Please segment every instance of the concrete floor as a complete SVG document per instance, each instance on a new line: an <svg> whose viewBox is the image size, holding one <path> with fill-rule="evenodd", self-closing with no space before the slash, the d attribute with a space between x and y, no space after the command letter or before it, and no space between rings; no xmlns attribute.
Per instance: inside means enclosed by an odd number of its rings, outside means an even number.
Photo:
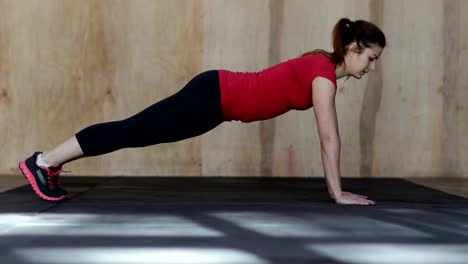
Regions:
<svg viewBox="0 0 468 264"><path fill-rule="evenodd" d="M467 180L444 180L358 179L343 179L344 189L365 194L378 202L375 206L338 206L328 199L323 179L307 178L192 178L96 177L63 177L63 184L72 194L72 198L58 204L42 201L35 197L23 178L19 177L0 177L0 263L100 263L218 263L377 263L468 263L468 199L423 186L419 181L433 187L438 184L446 191L452 189L457 194L466 194Z"/></svg>

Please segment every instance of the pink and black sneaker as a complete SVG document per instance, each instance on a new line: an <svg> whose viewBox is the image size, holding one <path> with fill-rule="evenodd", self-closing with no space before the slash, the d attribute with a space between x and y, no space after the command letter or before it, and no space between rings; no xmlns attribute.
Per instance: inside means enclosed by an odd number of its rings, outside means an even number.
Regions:
<svg viewBox="0 0 468 264"><path fill-rule="evenodd" d="M49 201L60 201L68 197L68 192L61 187L59 175L62 172L61 167L56 168L52 167L46 167L38 166L36 162L38 156L42 152L35 152L33 155L19 164L19 167L22 173L26 178L29 182L36 194L43 199Z"/></svg>

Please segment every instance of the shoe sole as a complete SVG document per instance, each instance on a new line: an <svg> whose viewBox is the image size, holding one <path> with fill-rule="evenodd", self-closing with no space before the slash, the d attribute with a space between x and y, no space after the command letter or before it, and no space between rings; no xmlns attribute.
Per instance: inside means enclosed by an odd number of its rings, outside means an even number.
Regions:
<svg viewBox="0 0 468 264"><path fill-rule="evenodd" d="M41 192L38 186L34 176L31 172L27 167L25 163L27 161L22 161L19 165L19 169L20 169L22 173L28 181L36 194L41 198L48 201L60 201L68 197L68 195L66 195L59 197L52 197L48 196Z"/></svg>

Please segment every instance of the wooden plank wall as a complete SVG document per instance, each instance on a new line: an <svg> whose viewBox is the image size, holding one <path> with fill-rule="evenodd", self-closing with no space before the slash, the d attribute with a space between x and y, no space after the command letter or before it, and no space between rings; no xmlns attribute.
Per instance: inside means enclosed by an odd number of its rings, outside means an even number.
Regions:
<svg viewBox="0 0 468 264"><path fill-rule="evenodd" d="M0 160L0 175L18 174L17 162L35 150L47 150L86 126L99 122L123 119L176 92L192 77L203 70L223 68L238 71L257 71L315 48L331 49L331 29L340 17L370 20L381 26L386 34L389 46L385 51L376 72L360 80L340 81L337 103L342 141L342 172L344 176L401 177L468 177L468 126L467 121L468 75L464 72L468 65L468 35L462 26L468 24L468 18L461 10L468 10L468 2L461 0L343 0L337 1L309 0L99 0L0 0L0 144L3 154ZM291 111L273 120L245 124L234 122L225 123L203 136L181 142L138 149L126 149L103 156L76 161L65 167L75 175L125 175L284 176L323 176L319 145L313 111Z"/></svg>

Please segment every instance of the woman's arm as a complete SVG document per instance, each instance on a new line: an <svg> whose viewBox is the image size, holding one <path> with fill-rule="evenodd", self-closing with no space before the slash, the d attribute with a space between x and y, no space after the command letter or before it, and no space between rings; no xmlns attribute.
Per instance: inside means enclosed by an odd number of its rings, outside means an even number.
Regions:
<svg viewBox="0 0 468 264"><path fill-rule="evenodd" d="M319 136L320 138L322 162L329 194L337 203L356 204L374 204L374 202L366 199L367 197L342 191L340 177L340 153L341 147L335 103L335 98L336 90L334 84L328 79L321 77L316 77L312 84L312 96L314 112L316 117Z"/></svg>

